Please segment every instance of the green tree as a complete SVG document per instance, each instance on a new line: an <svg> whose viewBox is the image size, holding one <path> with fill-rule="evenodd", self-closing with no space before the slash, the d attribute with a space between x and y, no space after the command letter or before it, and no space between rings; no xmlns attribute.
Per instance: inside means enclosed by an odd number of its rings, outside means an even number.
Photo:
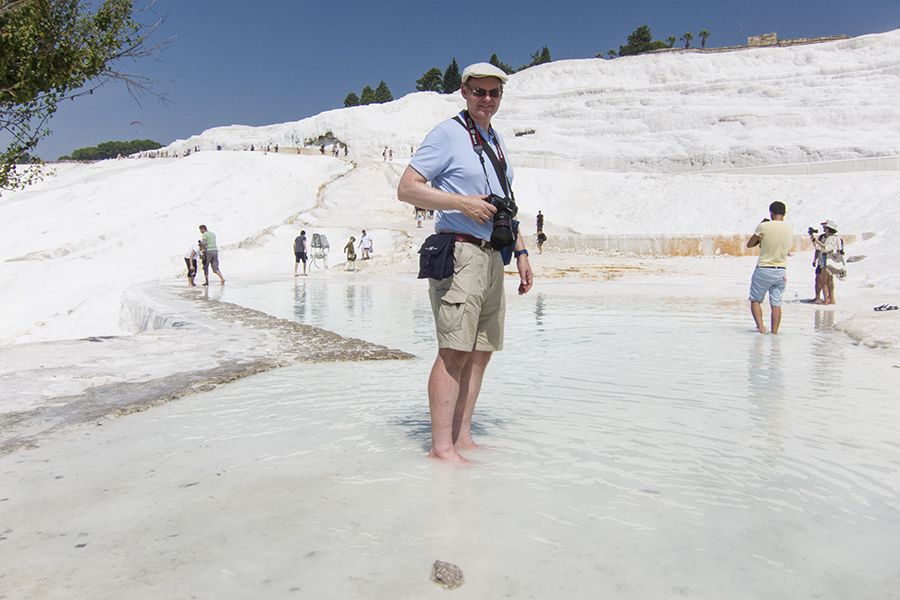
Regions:
<svg viewBox="0 0 900 600"><path fill-rule="evenodd" d="M693 33L689 32L686 32L680 39L685 42L685 47L687 50L690 46L690 42L694 39Z"/></svg>
<svg viewBox="0 0 900 600"><path fill-rule="evenodd" d="M443 90L442 81L442 75L440 69L433 67L423 75L420 79L416 80L416 89L419 91L431 91L440 92Z"/></svg>
<svg viewBox="0 0 900 600"><path fill-rule="evenodd" d="M379 84L375 90L374 94L376 103L384 103L392 101L393 99L392 95L386 83L382 80Z"/></svg>
<svg viewBox="0 0 900 600"><path fill-rule="evenodd" d="M350 92L344 99L344 106L347 107L358 106L360 103L360 99L354 92Z"/></svg>
<svg viewBox="0 0 900 600"><path fill-rule="evenodd" d="M367 85L363 89L361 93L359 101L361 105L366 105L376 103L375 94L371 87Z"/></svg>
<svg viewBox="0 0 900 600"><path fill-rule="evenodd" d="M543 45L542 49L531 54L532 61L518 69L517 72L540 64L551 62L551 58L549 48Z"/></svg>
<svg viewBox="0 0 900 600"><path fill-rule="evenodd" d="M90 93L105 82L115 79L125 82L133 96L147 90L150 79L121 74L113 67L124 58L136 59L154 54L167 42L148 48L145 44L148 37L163 20L159 20L147 29L134 20L134 0L104 0L100 5L84 0L0 0L0 133L10 140L0 159L0 188L10 189L24 186L40 177L37 170L15 171L14 164L20 157L31 154L41 139L50 133L47 124L62 100Z"/></svg>
<svg viewBox="0 0 900 600"><path fill-rule="evenodd" d="M455 56L452 61L443 74L442 83L442 87L443 93L450 94L459 90L461 86L461 76Z"/></svg>
<svg viewBox="0 0 900 600"><path fill-rule="evenodd" d="M673 48L675 43L677 40L676 36L670 36L666 39L666 43L667 43L669 48Z"/></svg>
<svg viewBox="0 0 900 600"><path fill-rule="evenodd" d="M515 72L513 68L500 61L496 53L495 53L490 57L489 63L499 68L509 75Z"/></svg>
<svg viewBox="0 0 900 600"><path fill-rule="evenodd" d="M699 33L702 43L702 49L705 49L706 45L707 38L710 37L711 33L707 30L703 29Z"/></svg>
<svg viewBox="0 0 900 600"><path fill-rule="evenodd" d="M652 43L652 34L649 26L645 24L639 27L627 37L627 45L620 45L618 53L619 56L627 56L640 54L646 51L647 47Z"/></svg>
<svg viewBox="0 0 900 600"><path fill-rule="evenodd" d="M610 59L615 59L618 55L617 51L614 49L608 49L607 53ZM597 55L602 57L602 53L601 55Z"/></svg>
<svg viewBox="0 0 900 600"><path fill-rule="evenodd" d="M539 62L536 64L542 64L552 62L551 55L548 46L543 46L541 53L538 59Z"/></svg>
<svg viewBox="0 0 900 600"><path fill-rule="evenodd" d="M120 141L112 141L100 143L95 147L80 148L73 151L71 155L71 160L103 160L115 158L119 155L126 156L143 151L160 149L162 145L152 140L146 139L144 140Z"/></svg>

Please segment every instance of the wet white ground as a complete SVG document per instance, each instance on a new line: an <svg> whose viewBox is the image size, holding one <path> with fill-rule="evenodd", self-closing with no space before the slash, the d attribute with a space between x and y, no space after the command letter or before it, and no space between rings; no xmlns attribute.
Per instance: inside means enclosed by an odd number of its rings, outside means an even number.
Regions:
<svg viewBox="0 0 900 600"><path fill-rule="evenodd" d="M831 327L834 312L796 303L787 305L780 337L755 335L745 301L685 296L671 286L548 282L524 298L510 298L507 348L494 358L476 415L476 439L491 447L472 454L479 466L458 470L424 459L430 437L424 385L433 354L430 316L422 286L398 279L361 278L353 284L328 280L273 281L229 288L225 300L353 335L419 355L411 361L304 364L270 371L129 417L73 428L46 446L0 457L0 585L8 598L229 598L233 597L400 598L442 597L446 593L429 580L431 563L438 558L461 566L467 581L455 597L672 598L892 598L900 583L895 557L900 531L900 446L896 441L898 368L894 356L854 344Z"/></svg>

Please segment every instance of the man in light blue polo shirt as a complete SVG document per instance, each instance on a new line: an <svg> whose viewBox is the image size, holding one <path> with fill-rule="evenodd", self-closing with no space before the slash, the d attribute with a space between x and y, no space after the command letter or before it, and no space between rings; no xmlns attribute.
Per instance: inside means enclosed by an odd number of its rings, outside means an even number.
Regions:
<svg viewBox="0 0 900 600"><path fill-rule="evenodd" d="M485 199L492 193L504 197L511 186L513 173L506 160L507 152L503 140L491 126L491 119L499 107L507 77L505 72L487 63L478 63L464 69L460 91L468 107L458 117L441 123L428 134L403 175L398 188L398 198L416 207L436 211L435 229L439 232L452 232L455 237L453 276L439 280L429 278L429 293L435 320L439 349L428 383L432 431L430 457L457 463L469 462L458 451L478 448L471 437L471 421L485 369L494 351L502 350L505 303L503 292L503 263L499 251L492 248L490 242L496 208ZM519 294L525 294L532 286L532 274L523 238L520 234L515 243L514 252L520 279ZM499 161L496 167L475 149L476 144L491 150Z"/></svg>

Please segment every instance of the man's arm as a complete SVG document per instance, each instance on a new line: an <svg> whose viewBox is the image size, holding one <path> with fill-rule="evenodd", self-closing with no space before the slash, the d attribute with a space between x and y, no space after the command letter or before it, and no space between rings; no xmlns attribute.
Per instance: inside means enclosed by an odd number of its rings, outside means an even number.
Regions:
<svg viewBox="0 0 900 600"><path fill-rule="evenodd" d="M759 234L755 234L748 240L747 245L748 248L752 248L758 246L761 242L761 237Z"/></svg>
<svg viewBox="0 0 900 600"><path fill-rule="evenodd" d="M487 195L462 195L444 191L430 186L425 178L412 167L407 167L400 181L398 188L398 199L419 208L430 210L459 210L463 215L481 224L491 221L497 209L486 201Z"/></svg>

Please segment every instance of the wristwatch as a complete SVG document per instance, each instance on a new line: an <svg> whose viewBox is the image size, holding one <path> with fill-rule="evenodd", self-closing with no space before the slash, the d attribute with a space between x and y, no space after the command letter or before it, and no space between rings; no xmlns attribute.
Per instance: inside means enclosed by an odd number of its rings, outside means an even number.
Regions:
<svg viewBox="0 0 900 600"><path fill-rule="evenodd" d="M528 254L529 254L527 249L525 249L518 251L514 251L514 255L516 259L523 255L528 256Z"/></svg>

